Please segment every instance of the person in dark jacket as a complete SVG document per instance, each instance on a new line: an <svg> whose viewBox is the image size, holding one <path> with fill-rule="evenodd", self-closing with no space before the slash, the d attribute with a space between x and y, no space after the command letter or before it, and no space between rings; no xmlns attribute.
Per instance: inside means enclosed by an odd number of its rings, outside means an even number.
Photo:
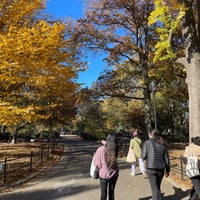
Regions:
<svg viewBox="0 0 200 200"><path fill-rule="evenodd" d="M166 146L163 141L162 137L159 136L159 132L156 130L152 130L149 134L149 138L146 142L145 140L142 150L142 158L147 161L146 162L146 171L149 181L151 187L152 195L152 200L161 200L162 198L161 194L161 190L160 188L163 177L168 177L170 172L170 164L168 150Z"/></svg>

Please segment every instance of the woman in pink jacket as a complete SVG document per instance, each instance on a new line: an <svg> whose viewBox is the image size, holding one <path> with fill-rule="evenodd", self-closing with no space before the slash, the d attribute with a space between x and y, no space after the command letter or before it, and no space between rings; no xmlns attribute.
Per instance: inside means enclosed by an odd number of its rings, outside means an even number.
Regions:
<svg viewBox="0 0 200 200"><path fill-rule="evenodd" d="M101 196L100 200L106 200L107 198L107 191L109 191L109 200L114 200L114 191L116 183L118 178L119 172L117 160L118 152L118 147L116 141L115 135L113 134L109 134L106 139L106 141L102 141L103 145L99 147L96 151L94 158L94 164L99 170L99 174L101 190ZM109 188L109 190L106 189Z"/></svg>

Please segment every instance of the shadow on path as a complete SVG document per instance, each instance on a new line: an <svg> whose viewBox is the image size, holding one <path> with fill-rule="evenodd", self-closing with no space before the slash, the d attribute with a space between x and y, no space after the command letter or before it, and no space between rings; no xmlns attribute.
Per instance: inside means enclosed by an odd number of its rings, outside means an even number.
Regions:
<svg viewBox="0 0 200 200"><path fill-rule="evenodd" d="M90 177L89 172L91 162L93 154L97 148L101 145L99 142L87 141L81 139L75 136L67 136L60 139L59 143L63 143L65 146L65 152L60 162L51 170L49 172L43 173L26 184L24 188L20 188L8 193L0 194L0 199L5 200L100 200L100 191L99 180L94 180ZM120 174L116 189L116 200L149 200L152 198L147 179L143 179L140 173L134 177L130 177L130 164L126 162L124 158L120 158L119 161ZM188 196L188 191L183 191L179 188L173 186L165 180L165 187L162 192L165 192L163 200L186 200Z"/></svg>
<svg viewBox="0 0 200 200"><path fill-rule="evenodd" d="M165 193L162 193L163 199L164 200L173 200L171 199L176 200L180 200L185 198L188 197L188 196L190 192L190 190L184 191L179 188L177 188L174 186L173 185L174 193L171 195L165 196ZM152 198L152 196L147 196L149 197L140 198L137 200L151 200Z"/></svg>

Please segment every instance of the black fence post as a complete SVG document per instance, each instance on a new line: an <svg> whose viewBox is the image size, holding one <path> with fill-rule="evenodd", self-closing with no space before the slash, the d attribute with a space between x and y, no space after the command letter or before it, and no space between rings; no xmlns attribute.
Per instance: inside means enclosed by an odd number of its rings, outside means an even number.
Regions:
<svg viewBox="0 0 200 200"><path fill-rule="evenodd" d="M49 151L50 147L48 144L47 158L49 158L49 154L50 150Z"/></svg>
<svg viewBox="0 0 200 200"><path fill-rule="evenodd" d="M52 152L55 151L55 143L52 143Z"/></svg>
<svg viewBox="0 0 200 200"><path fill-rule="evenodd" d="M7 172L7 158L5 158L4 169L4 183L6 183L6 180L7 176L6 178Z"/></svg>
<svg viewBox="0 0 200 200"><path fill-rule="evenodd" d="M41 151L41 161L43 164L43 156L44 148L42 146Z"/></svg>
<svg viewBox="0 0 200 200"><path fill-rule="evenodd" d="M57 150L56 149L56 143L54 141L53 147L53 151Z"/></svg>
<svg viewBox="0 0 200 200"><path fill-rule="evenodd" d="M30 157L30 169L29 169L31 173L32 169L32 165L33 157L33 152L31 152Z"/></svg>
<svg viewBox="0 0 200 200"><path fill-rule="evenodd" d="M47 158L47 147L45 145L44 150L44 156L46 160Z"/></svg>
<svg viewBox="0 0 200 200"><path fill-rule="evenodd" d="M180 163L181 169L180 167L181 173L181 178L183 181L183 159L181 155L180 158Z"/></svg>

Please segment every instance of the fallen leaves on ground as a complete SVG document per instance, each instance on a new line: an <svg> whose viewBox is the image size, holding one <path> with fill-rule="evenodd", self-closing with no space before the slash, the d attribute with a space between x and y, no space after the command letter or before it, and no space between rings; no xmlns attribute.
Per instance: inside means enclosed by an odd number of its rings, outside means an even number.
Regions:
<svg viewBox="0 0 200 200"><path fill-rule="evenodd" d="M46 149L48 148L47 147L53 144L49 143L45 143L37 142L33 143L29 142L24 142L22 143L11 144L9 143L0 143L0 164L2 169L0 172L1 175L0 184L1 187L12 183L28 177L31 174L35 172L48 165L51 161L55 161L56 162L59 160L63 150L61 146L57 146L57 147L53 152L51 148ZM45 158L41 158L41 152L45 149L47 155L48 152L48 157L46 154ZM5 168L5 162L6 164L6 182L5 179L5 174L4 176ZM31 152L33 156L31 157ZM41 163L41 159L43 159L42 161ZM30 165L31 162L32 164ZM32 162L31 161L32 158Z"/></svg>

